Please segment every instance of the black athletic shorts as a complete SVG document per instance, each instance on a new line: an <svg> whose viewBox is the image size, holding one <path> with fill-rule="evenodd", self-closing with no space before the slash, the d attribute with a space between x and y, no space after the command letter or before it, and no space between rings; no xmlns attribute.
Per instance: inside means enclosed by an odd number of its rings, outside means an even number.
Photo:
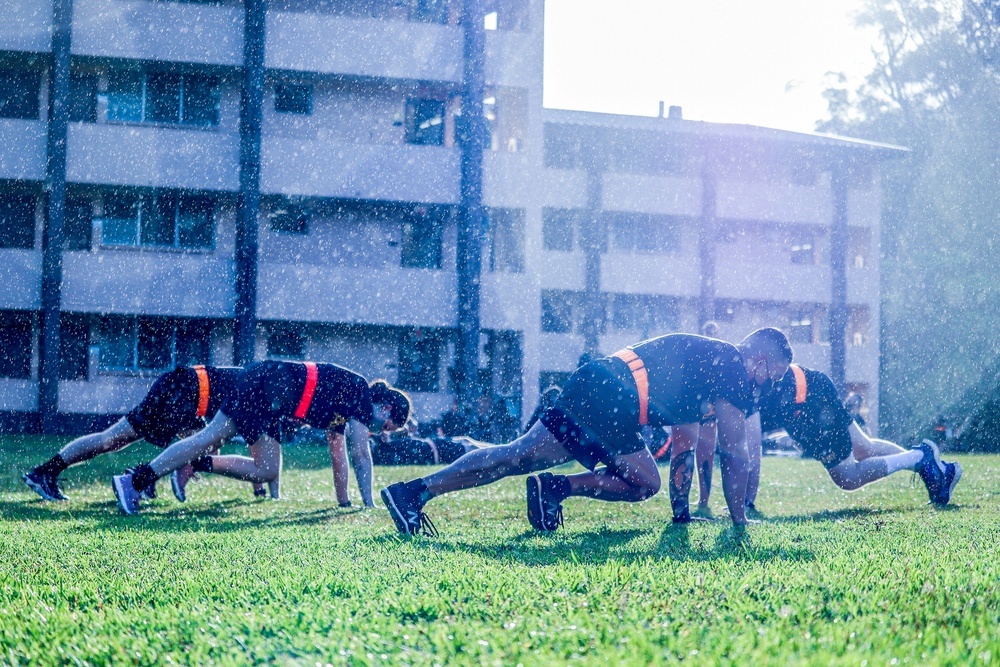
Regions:
<svg viewBox="0 0 1000 667"><path fill-rule="evenodd" d="M848 425L840 427L835 427L824 431L818 436L809 438L807 443L803 440L796 440L802 451L802 457L819 460L828 470L838 465L852 455L853 449Z"/></svg>
<svg viewBox="0 0 1000 667"><path fill-rule="evenodd" d="M614 358L595 361L580 367L568 380L554 406L543 413L540 420L576 460L592 471L600 461L609 466L613 457L635 453L644 449L645 445L640 433L638 391L631 372L624 362Z"/></svg>
<svg viewBox="0 0 1000 667"><path fill-rule="evenodd" d="M126 415L126 419L138 435L155 446L165 448L182 432L204 428L205 420L196 416L197 406L193 401L198 399L198 377L189 368L181 367L162 375L156 380L140 404Z"/></svg>

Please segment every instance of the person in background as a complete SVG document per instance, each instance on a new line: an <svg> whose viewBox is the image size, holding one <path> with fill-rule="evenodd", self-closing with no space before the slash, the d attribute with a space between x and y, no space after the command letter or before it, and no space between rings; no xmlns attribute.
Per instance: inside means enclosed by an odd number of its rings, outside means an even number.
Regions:
<svg viewBox="0 0 1000 667"><path fill-rule="evenodd" d="M845 408L852 419L864 433L871 435L866 425L866 421L861 413L864 406L864 397L860 394L853 392L849 393L844 403Z"/></svg>

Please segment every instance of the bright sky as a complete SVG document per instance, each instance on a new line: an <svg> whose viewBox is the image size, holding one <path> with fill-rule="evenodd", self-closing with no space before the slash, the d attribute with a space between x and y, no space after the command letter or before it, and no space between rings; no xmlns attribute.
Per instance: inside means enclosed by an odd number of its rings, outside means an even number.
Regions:
<svg viewBox="0 0 1000 667"><path fill-rule="evenodd" d="M545 0L545 107L656 116L659 101L682 106L685 119L754 124L791 130L812 131L817 120L828 117L822 95L827 72L844 72L852 82L859 82L873 67L871 48L875 33L854 28L852 18L862 0Z"/></svg>

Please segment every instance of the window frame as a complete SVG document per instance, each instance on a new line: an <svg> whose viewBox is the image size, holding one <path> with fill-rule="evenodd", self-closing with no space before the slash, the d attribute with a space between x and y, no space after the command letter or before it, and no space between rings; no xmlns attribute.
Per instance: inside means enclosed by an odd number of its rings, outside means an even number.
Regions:
<svg viewBox="0 0 1000 667"><path fill-rule="evenodd" d="M166 372L181 365L188 365L196 360L188 359L178 360L178 336L180 327L195 326L203 327L204 360L198 363L209 363L211 352L211 332L212 326L210 321L191 318L177 318L153 316L109 314L98 317L96 343L101 349L98 367L101 374L137 374L142 375ZM169 355L166 365L160 366L141 365L142 351L141 331L143 324L152 327L159 326L169 329L168 349ZM125 323L127 330L129 363L122 365L111 365L107 363L104 351L107 347L105 327L116 322Z"/></svg>
<svg viewBox="0 0 1000 667"><path fill-rule="evenodd" d="M210 252L215 250L215 214L217 199L213 196L174 190L167 190L148 192L136 192L125 190L112 190L102 194L103 211L101 215L92 217L101 222L101 247L114 249L133 248L148 250L194 252ZM204 236L206 243L202 245L182 245L183 230L182 219L182 211L185 205L190 205L200 202L206 215ZM160 207L164 199L172 200L170 210L172 219L170 223L172 238L170 244L147 241L148 236L147 231L155 228L144 226L150 216L154 224L161 211ZM135 212L135 218L113 218L108 215L109 201L116 197L123 199L134 198L135 202L132 207ZM131 242L109 240L107 232L109 220L128 220L133 232Z"/></svg>
<svg viewBox="0 0 1000 667"><path fill-rule="evenodd" d="M108 90L97 95L104 96L108 110L105 117L106 122L110 124L135 124L188 129L210 129L219 127L220 77L213 75L196 72L175 72L170 70L152 69L139 71L123 69L110 72ZM175 77L179 78L177 109L173 120L165 118L151 118L156 100L151 98L150 77ZM111 81L117 78L123 80L131 76L138 76L138 117L127 117L112 115L113 102L111 96L125 94L112 92ZM212 103L209 122L187 120L186 98L192 94L187 90L194 86L193 80L197 78L203 79L208 85L209 96Z"/></svg>

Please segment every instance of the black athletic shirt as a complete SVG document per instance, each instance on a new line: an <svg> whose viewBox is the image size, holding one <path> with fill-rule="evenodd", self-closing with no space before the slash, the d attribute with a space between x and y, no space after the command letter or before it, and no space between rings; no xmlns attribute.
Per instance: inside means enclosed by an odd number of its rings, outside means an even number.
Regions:
<svg viewBox="0 0 1000 667"><path fill-rule="evenodd" d="M748 416L756 410L755 384L747 375L743 358L735 346L724 341L691 334L670 334L642 342L630 347L642 360L648 373L649 391L649 424L654 427L680 424L697 423L713 412L716 401L724 399Z"/></svg>
<svg viewBox="0 0 1000 667"><path fill-rule="evenodd" d="M849 427L851 418L839 399L836 389L831 379L824 373L806 368L802 369L806 379L807 390L805 402L795 404L796 386L794 372L790 369L775 385L772 391L760 399L759 407L763 433L783 429L804 447L825 441Z"/></svg>
<svg viewBox="0 0 1000 667"><path fill-rule="evenodd" d="M316 363L318 377L315 391L308 411L303 422L320 429L332 429L340 433L344 432L346 423L353 418L371 428L373 419L373 408L369 384L363 376L333 363ZM269 360L258 363L265 378L273 383L272 410L278 403L276 412L287 418L293 418L302 398L307 376L306 366L302 363Z"/></svg>

